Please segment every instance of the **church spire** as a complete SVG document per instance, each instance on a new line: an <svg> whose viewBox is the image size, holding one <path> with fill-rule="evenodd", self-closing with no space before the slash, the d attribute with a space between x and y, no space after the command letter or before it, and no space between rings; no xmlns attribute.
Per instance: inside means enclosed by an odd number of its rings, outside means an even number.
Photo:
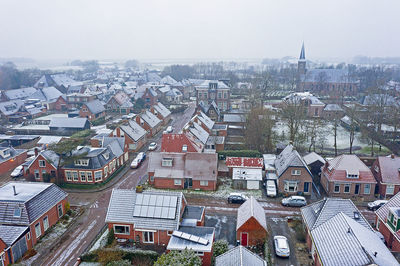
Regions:
<svg viewBox="0 0 400 266"><path fill-rule="evenodd" d="M299 59L301 60L305 60L305 53L304 42L303 42L301 50L300 57Z"/></svg>

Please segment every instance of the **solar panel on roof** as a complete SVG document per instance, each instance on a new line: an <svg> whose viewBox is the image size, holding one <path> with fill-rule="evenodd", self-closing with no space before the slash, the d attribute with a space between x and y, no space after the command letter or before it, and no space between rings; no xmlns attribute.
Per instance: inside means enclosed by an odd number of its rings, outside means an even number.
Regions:
<svg viewBox="0 0 400 266"><path fill-rule="evenodd" d="M191 235L189 240L193 241L194 242L198 242L200 238L200 237L193 235Z"/></svg>
<svg viewBox="0 0 400 266"><path fill-rule="evenodd" d="M173 231L173 236L180 237L183 233L179 231Z"/></svg>
<svg viewBox="0 0 400 266"><path fill-rule="evenodd" d="M147 217L148 207L150 206L146 206L142 205L140 215L142 217Z"/></svg>
<svg viewBox="0 0 400 266"><path fill-rule="evenodd" d="M175 196L171 196L170 199L169 206L172 207L176 207L177 199L177 197Z"/></svg>
<svg viewBox="0 0 400 266"><path fill-rule="evenodd" d="M135 205L134 214L132 215L136 216L140 216L141 209L141 205Z"/></svg>
<svg viewBox="0 0 400 266"><path fill-rule="evenodd" d="M169 209L168 218L170 219L174 219L175 218L176 210L175 208L167 208Z"/></svg>
<svg viewBox="0 0 400 266"><path fill-rule="evenodd" d="M208 243L208 240L203 238L199 238L198 243L205 245L209 244Z"/></svg>
<svg viewBox="0 0 400 266"><path fill-rule="evenodd" d="M164 196L164 198L162 206L165 207L169 207L170 198L172 197L168 196Z"/></svg>
<svg viewBox="0 0 400 266"><path fill-rule="evenodd" d="M142 204L143 196L142 194L137 194L136 197L136 203L134 204L138 205L141 205Z"/></svg>
<svg viewBox="0 0 400 266"><path fill-rule="evenodd" d="M181 238L185 239L186 240L190 240L190 236L192 236L190 234L186 233L183 232L181 236Z"/></svg>
<svg viewBox="0 0 400 266"><path fill-rule="evenodd" d="M158 195L156 199L156 206L162 206L164 198L164 196L160 195Z"/></svg>
<svg viewBox="0 0 400 266"><path fill-rule="evenodd" d="M168 208L164 208L166 207L162 208L161 218L167 219L168 218L168 214L169 212Z"/></svg>
<svg viewBox="0 0 400 266"><path fill-rule="evenodd" d="M144 194L143 197L142 205L148 205L150 199L150 195L146 194Z"/></svg>
<svg viewBox="0 0 400 266"><path fill-rule="evenodd" d="M156 205L157 195L151 195L150 197L149 204L147 205L154 206Z"/></svg>
<svg viewBox="0 0 400 266"><path fill-rule="evenodd" d="M149 206L148 209L147 217L149 217L153 218L154 217L155 207L153 206Z"/></svg>
<svg viewBox="0 0 400 266"><path fill-rule="evenodd" d="M161 218L162 207L155 207L154 216L154 218Z"/></svg>
<svg viewBox="0 0 400 266"><path fill-rule="evenodd" d="M208 245L209 241L207 239L193 235L194 234L189 234L184 232L178 231L174 231L172 235L179 238L204 245Z"/></svg>

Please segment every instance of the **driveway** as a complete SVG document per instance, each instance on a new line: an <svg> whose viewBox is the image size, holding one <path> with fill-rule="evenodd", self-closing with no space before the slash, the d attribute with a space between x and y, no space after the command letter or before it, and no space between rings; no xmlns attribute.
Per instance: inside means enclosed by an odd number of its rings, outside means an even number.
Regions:
<svg viewBox="0 0 400 266"><path fill-rule="evenodd" d="M294 265L298 265L294 250L295 250L295 245L293 237L293 234L291 234L286 218L281 218L267 217L267 223L270 230L271 235L269 237L269 243L268 241L270 251L272 255L274 265L280 265L285 266ZM275 251L273 245L273 237L277 235L282 235L288 238L291 253L289 258L280 258L275 255Z"/></svg>

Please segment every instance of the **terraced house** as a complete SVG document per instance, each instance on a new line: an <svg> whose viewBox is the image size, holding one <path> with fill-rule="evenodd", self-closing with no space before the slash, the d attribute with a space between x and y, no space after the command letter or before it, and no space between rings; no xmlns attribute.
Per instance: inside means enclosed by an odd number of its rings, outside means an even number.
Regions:
<svg viewBox="0 0 400 266"><path fill-rule="evenodd" d="M65 214L68 194L54 184L46 183L10 182L0 188L0 265L8 265L14 263L23 256L26 251L34 246L40 238L51 227Z"/></svg>

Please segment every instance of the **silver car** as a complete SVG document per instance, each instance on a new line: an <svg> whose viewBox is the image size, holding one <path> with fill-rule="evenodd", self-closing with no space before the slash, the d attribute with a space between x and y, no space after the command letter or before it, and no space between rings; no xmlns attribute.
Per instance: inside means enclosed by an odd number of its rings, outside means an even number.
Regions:
<svg viewBox="0 0 400 266"><path fill-rule="evenodd" d="M288 241L286 237L284 236L274 236L274 242L275 252L277 256L282 257L289 257L290 255L290 250Z"/></svg>

